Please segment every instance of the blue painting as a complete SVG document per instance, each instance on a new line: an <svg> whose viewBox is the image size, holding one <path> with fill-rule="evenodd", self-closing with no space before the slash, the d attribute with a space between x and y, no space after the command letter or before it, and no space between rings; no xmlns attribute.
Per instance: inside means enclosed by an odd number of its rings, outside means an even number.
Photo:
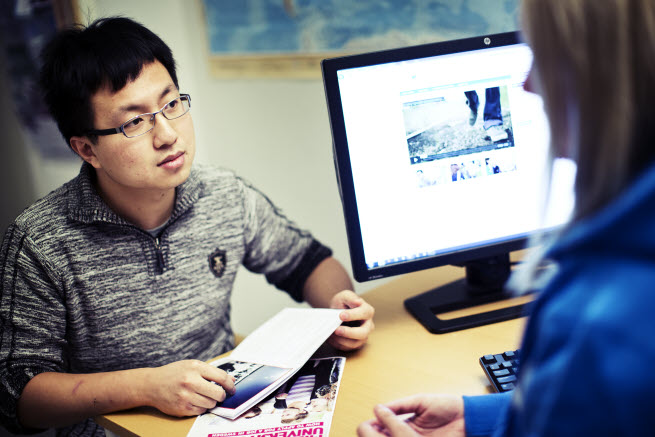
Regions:
<svg viewBox="0 0 655 437"><path fill-rule="evenodd" d="M519 0L276 0L204 0L205 12L210 50L213 55L278 55L317 54L329 52L350 53L376 50L508 31L517 30Z"/></svg>

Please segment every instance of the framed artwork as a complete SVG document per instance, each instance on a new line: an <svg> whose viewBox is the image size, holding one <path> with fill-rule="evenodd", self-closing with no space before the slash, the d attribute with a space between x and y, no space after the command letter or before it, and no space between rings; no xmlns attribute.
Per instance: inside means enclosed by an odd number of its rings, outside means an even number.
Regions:
<svg viewBox="0 0 655 437"><path fill-rule="evenodd" d="M519 0L253 0L203 0L212 73L217 77L257 77L320 78L320 61L325 58L343 55L507 31L516 30Z"/></svg>
<svg viewBox="0 0 655 437"><path fill-rule="evenodd" d="M44 45L55 32L79 21L77 1L69 0L31 1L27 0L0 0L2 10L9 12L0 14L0 33L2 37L0 46L2 63L16 114L27 137L42 156L47 158L76 159L66 144L44 103L38 85L38 74L40 67L39 54Z"/></svg>

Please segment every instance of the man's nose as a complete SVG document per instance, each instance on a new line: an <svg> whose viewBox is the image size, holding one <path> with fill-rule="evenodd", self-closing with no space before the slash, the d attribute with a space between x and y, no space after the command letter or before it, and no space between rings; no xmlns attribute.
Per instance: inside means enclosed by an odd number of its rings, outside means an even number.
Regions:
<svg viewBox="0 0 655 437"><path fill-rule="evenodd" d="M176 142L178 136L177 131L173 127L170 120L166 119L161 112L155 115L153 131L154 133L154 146L158 148L170 145Z"/></svg>

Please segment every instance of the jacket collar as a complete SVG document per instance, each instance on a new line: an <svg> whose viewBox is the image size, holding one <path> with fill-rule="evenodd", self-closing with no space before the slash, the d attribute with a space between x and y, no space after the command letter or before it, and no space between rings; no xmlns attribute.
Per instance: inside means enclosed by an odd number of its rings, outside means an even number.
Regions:
<svg viewBox="0 0 655 437"><path fill-rule="evenodd" d="M89 164L84 162L77 177L67 183L65 187L68 191L67 215L70 219L84 223L102 222L123 225L134 225L118 215L102 200L95 187L96 174L94 168ZM204 187L195 168L192 168L191 172L186 181L176 188L175 203L169 223L173 221L190 209L200 197L203 197Z"/></svg>

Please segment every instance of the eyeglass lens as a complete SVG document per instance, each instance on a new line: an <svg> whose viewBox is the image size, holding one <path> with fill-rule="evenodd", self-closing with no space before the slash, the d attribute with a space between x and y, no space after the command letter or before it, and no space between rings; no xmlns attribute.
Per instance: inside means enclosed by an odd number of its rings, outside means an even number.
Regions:
<svg viewBox="0 0 655 437"><path fill-rule="evenodd" d="M156 113L141 114L129 120L122 125L122 130L127 137L132 137L141 135L153 129L155 122L155 115L160 112L169 120L170 120L180 117L188 112L190 108L190 103L188 98L186 95L177 98L165 105L161 110Z"/></svg>

